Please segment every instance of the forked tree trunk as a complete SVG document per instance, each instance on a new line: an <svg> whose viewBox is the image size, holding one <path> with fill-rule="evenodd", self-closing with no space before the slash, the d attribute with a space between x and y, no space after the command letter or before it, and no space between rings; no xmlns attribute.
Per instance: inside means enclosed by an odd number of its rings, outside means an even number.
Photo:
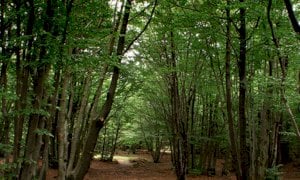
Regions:
<svg viewBox="0 0 300 180"><path fill-rule="evenodd" d="M100 76L99 81L96 92L94 97L88 114L90 120L96 118L97 111L100 98L102 94L103 85L108 69L108 64L104 64ZM115 34L118 32L119 27L121 19L122 19L121 14L121 13L117 15L117 11L115 8L114 21L113 28L111 34L110 40L108 46L108 51L107 55L111 57L114 51L114 48L116 40ZM121 12L123 9L123 5L122 3ZM117 8L117 5L116 6Z"/></svg>
<svg viewBox="0 0 300 180"><path fill-rule="evenodd" d="M31 74L33 81L33 96L32 104L33 112L30 114L29 119L28 130L27 134L26 141L23 166L20 174L20 178L25 180L30 179L37 178L38 161L40 157L40 152L42 144L42 140L43 132L40 131L45 128L45 122L46 118L45 115L41 114L41 110L45 108L44 102L48 99L45 86L48 78L49 72L51 67L47 58L49 48L46 44L42 44L38 47L34 47L34 38L33 33L36 16L35 13L35 6L34 1L30 0L28 2L29 13L28 26L27 24L26 34L32 36L28 42L28 50L23 49L24 57L28 62L32 62L36 61L40 66L34 67L29 66ZM54 10L54 6L52 1L47 1L47 5L45 11L47 18L43 24L43 30L51 34L53 36L49 37L45 34L37 37L42 42L50 42L53 37L57 36L55 29L53 26ZM36 51L31 51L32 48L36 48ZM38 59L36 59L38 51ZM27 53L25 56L25 52Z"/></svg>
<svg viewBox="0 0 300 180"><path fill-rule="evenodd" d="M71 172L71 171L73 168L76 156L76 152L78 151L78 145L80 141L80 136L82 128L81 126L82 124L83 118L84 120L85 109L87 105L88 98L91 81L90 74L89 72L87 75L87 77L85 80L83 92L79 110L78 115L75 119L73 131L72 135L72 139L70 147L71 147L69 157L67 172Z"/></svg>
<svg viewBox="0 0 300 180"><path fill-rule="evenodd" d="M44 97L45 99L44 92L45 91L44 86L45 80L47 79L49 71L49 66L46 65L41 67L37 70L37 74L34 77L33 89L34 93L34 99L32 105L34 114L33 112L29 118L29 122L27 135L26 142L26 147L24 156L25 160L22 167L21 174L21 179L31 179L36 177L37 173L37 162L39 158L42 141L42 134L38 133L38 129L44 129L45 119L43 116L38 113L43 106L42 102ZM44 55L40 55L40 60L43 61Z"/></svg>
<svg viewBox="0 0 300 180"><path fill-rule="evenodd" d="M113 73L110 86L108 90L107 97L103 105L99 116L91 121L88 131L86 141L84 142L83 151L80 158L75 167L73 171L68 175L67 179L82 180L89 169L90 163L93 157L93 152L97 142L97 138L100 130L103 126L110 112L113 102L116 90L119 77L119 68L116 66L113 67ZM131 9L131 4L132 0L127 0L125 5L125 9L122 23L120 31L119 41L118 42L117 49L118 63L120 63L123 55L125 43L125 37Z"/></svg>
<svg viewBox="0 0 300 180"><path fill-rule="evenodd" d="M99 102L102 95L103 86L104 82L106 79L107 73L109 69L109 65L105 63L102 68L99 78L99 80L97 88L90 107L87 111L88 111L87 120L86 122L82 121L83 123L80 125L82 126L79 131L81 135L81 139L86 139L87 131L82 131L85 129L89 129L88 125L89 121L91 121L97 118L98 114L98 109L99 109L98 105L100 104ZM116 35L119 29L120 24L122 17L122 13L117 13L117 4L115 9L114 16L114 21L110 39L108 46L108 51L107 55L112 57L114 50L114 48L116 40ZM77 142L75 141L80 141L80 138L75 139L75 137L72 141L72 143L77 144L76 150L75 157L78 157L80 152L79 149L82 144L82 142ZM74 166L77 162L73 162L69 161L73 164L69 164L68 168L67 177L71 176ZM120 9L121 9L122 12L124 5L123 3ZM118 1L115 2L118 3Z"/></svg>
<svg viewBox="0 0 300 180"><path fill-rule="evenodd" d="M25 60L24 56L21 58L21 43L17 43L15 52L16 54L16 94L18 99L15 101L16 107L16 112L22 112L22 110L26 109L26 105L27 97L29 82L29 72L28 67L24 67ZM15 173L19 178L20 168L20 162L18 161L21 155L21 144L23 133L24 118L24 113L18 113L14 119L14 135L13 162L17 164L15 169ZM17 14L16 21L16 34L17 38L21 38L21 0L16 0L16 10ZM35 10L31 9L29 15L28 24L26 28L26 35L32 34L32 29L34 28L30 25L33 24L34 14L31 12ZM33 39L31 38L26 42L27 50L30 52L32 48L32 43ZM31 58L27 54L26 59Z"/></svg>
<svg viewBox="0 0 300 180"><path fill-rule="evenodd" d="M186 114L182 111L186 110L186 105L184 107L180 97L179 90L179 85L178 78L176 70L177 67L176 62L176 57L174 37L173 31L171 29L170 35L171 57L166 56L167 58L169 67L173 70L171 72L169 75L169 85L170 89L169 90L171 101L171 108L170 125L173 133L172 142L173 147L172 150L173 158L173 163L175 167L176 175L178 180L185 180L186 178L189 153L188 148L188 125L187 118L183 115Z"/></svg>

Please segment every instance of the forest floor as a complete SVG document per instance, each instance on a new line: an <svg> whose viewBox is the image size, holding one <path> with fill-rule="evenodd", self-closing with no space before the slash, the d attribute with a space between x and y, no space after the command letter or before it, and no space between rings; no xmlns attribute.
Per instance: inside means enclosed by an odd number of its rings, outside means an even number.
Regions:
<svg viewBox="0 0 300 180"><path fill-rule="evenodd" d="M149 154L144 152L140 152L136 154L129 154L125 152L119 152L114 158L114 162L103 162L99 160L93 160L90 168L84 180L173 180L177 178L173 171L169 153L163 156L160 163L153 163ZM201 175L197 176L189 175L187 179L197 180L236 180L234 174L230 174L229 176L222 176L221 173L223 165L222 164L222 159L217 161L216 175L212 177ZM291 163L282 167L282 180L300 180L300 168L299 164ZM47 176L47 180L55 180L57 176L57 170L49 169Z"/></svg>

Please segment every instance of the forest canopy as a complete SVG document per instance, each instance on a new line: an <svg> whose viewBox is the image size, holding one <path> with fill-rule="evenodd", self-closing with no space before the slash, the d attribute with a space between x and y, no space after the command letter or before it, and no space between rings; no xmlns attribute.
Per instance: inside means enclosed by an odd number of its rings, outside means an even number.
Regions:
<svg viewBox="0 0 300 180"><path fill-rule="evenodd" d="M170 150L174 169L177 179L184 180L189 172L203 172L214 175L217 158L225 159L224 172L232 170L238 179L264 179L275 174L270 173L280 165L300 157L299 150L300 133L299 129L300 119L300 24L300 4L295 0L274 1L226 0L89 0L84 1L78 0L1 0L0 17L0 102L0 176L21 180L45 179L48 168L58 168L58 179L83 179L94 156L100 154L101 159L111 161L117 149L130 149L133 153L139 148L147 149L152 156L154 162L159 162L163 151Z"/></svg>

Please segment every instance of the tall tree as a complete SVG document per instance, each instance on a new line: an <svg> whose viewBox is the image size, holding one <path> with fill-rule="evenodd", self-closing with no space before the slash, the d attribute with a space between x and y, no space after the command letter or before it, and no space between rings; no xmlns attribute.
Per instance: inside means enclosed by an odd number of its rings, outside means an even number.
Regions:
<svg viewBox="0 0 300 180"><path fill-rule="evenodd" d="M247 180L245 179L249 179L249 154L247 142L247 128L246 107L246 103L247 81L246 60L246 54L247 50L246 49L247 45L246 28L246 8L244 4L247 3L243 0L240 0L239 16L240 26L238 31L239 35L239 47L239 58L238 62L239 74L239 116L240 146L241 168L242 175L242 179Z"/></svg>
<svg viewBox="0 0 300 180"><path fill-rule="evenodd" d="M229 130L229 134L231 147L231 152L233 160L233 162L236 162L235 167L236 175L238 179L241 179L241 175L242 173L241 171L240 160L238 152L238 145L236 139L236 135L235 131L233 114L232 105L232 94L231 85L232 87L231 78L231 42L232 44L231 35L231 27L230 6L230 0L227 0L226 17L227 24L226 25L226 53L225 58L226 70L225 68L226 74L226 95L227 113L227 117Z"/></svg>
<svg viewBox="0 0 300 180"><path fill-rule="evenodd" d="M113 66L113 73L111 79L111 83L107 93L107 98L101 109L100 114L97 118L93 119L89 127L86 140L83 147L83 151L81 156L77 164L71 174L69 174L68 179L74 179L78 180L82 179L88 170L93 156L93 151L95 147L97 141L97 137L101 128L103 127L103 125L109 114L112 106L116 90L119 77L120 70L118 66ZM125 42L125 38L132 4L132 0L127 0L125 5L125 9L120 30L120 34L117 46L117 52L116 54L118 58L118 63L120 63L124 52Z"/></svg>

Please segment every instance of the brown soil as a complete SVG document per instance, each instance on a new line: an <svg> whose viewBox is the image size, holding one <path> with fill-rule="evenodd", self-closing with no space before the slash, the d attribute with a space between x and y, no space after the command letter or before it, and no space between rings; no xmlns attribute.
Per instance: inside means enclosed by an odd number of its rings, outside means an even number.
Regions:
<svg viewBox="0 0 300 180"><path fill-rule="evenodd" d="M297 160L297 161L284 165L281 169L281 170L283 173L283 178L281 179L286 180L300 180L300 160Z"/></svg>
<svg viewBox="0 0 300 180"><path fill-rule="evenodd" d="M134 155L130 155L124 152L117 155L113 162L103 162L99 160L93 160L90 168L84 180L175 180L176 176L173 171L170 159L170 155L164 155L160 163L153 163L149 154L145 153L139 153ZM218 160L217 163L216 176L210 177L202 175L200 176L195 176L189 175L187 179L189 180L193 179L204 180L236 180L234 174L230 174L229 176L221 176L222 164L222 160ZM293 163L290 164L286 165L282 168L283 173L282 178L284 180L300 180L300 166L298 166ZM47 176L47 180L55 180L57 176L57 170L49 169Z"/></svg>

